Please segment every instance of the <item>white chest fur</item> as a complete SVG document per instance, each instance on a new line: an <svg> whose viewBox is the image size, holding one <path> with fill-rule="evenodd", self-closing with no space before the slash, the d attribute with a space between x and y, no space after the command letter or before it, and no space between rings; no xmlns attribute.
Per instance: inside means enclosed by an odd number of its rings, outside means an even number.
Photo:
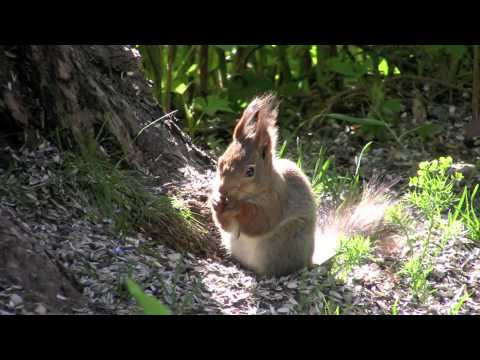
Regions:
<svg viewBox="0 0 480 360"><path fill-rule="evenodd" d="M262 258L258 246L263 237L251 237L238 232L238 225L230 232L222 232L222 240L223 244L231 253L233 257L245 266L256 271L260 271L263 267Z"/></svg>

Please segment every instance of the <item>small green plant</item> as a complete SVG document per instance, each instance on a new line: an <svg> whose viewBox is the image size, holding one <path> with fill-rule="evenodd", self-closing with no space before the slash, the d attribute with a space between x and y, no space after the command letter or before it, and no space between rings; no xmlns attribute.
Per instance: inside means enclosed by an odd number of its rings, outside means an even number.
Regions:
<svg viewBox="0 0 480 360"><path fill-rule="evenodd" d="M417 176L410 178L410 190L406 197L407 201L417 207L426 218L428 229L427 234L417 237L417 241L421 241L419 253L414 253L413 240L408 237L409 230L405 230L409 246L413 254L403 267L401 273L408 277L413 294L422 302L434 291L428 281L428 277L434 268L435 259L440 255L448 241L461 231L458 220L465 201L466 192L459 201L454 191L454 185L464 178L460 172L449 173L453 162L452 157L441 157L432 161L426 161L419 164ZM440 230L441 234L440 240L432 251L431 244L432 233L434 229ZM403 222L395 212L391 212L391 217L398 222ZM442 218L442 214L448 210L448 217L446 221ZM456 201L457 203L452 213L450 208Z"/></svg>
<svg viewBox="0 0 480 360"><path fill-rule="evenodd" d="M433 254L434 257L438 257L441 253L450 239L454 238L456 236L461 232L462 228L461 223L458 219L461 213L463 201L461 198L456 206L454 212L449 211L447 221L438 221L438 227L441 232L441 236L440 241L436 249Z"/></svg>
<svg viewBox="0 0 480 360"><path fill-rule="evenodd" d="M307 167L309 169L314 169L311 172L311 182L314 193L318 196L326 192L333 196L335 198L343 198L343 203L346 204L355 199L361 194L360 173L362 159L370 146L373 142L368 142L362 149L358 157L356 157L356 169L354 174L350 176L342 176L338 174L331 158L327 158L325 148L321 147L313 165L310 162Z"/></svg>
<svg viewBox="0 0 480 360"><path fill-rule="evenodd" d="M135 175L129 172L119 170L113 167L108 160L86 155L76 156L69 154L66 159L65 164L66 180L74 190L85 205L90 205L91 209L87 210L87 215L94 221L100 221L106 218L112 219L116 232L123 233L127 233L132 227L138 218L144 216L144 211L149 200L143 190L143 186Z"/></svg>
<svg viewBox="0 0 480 360"><path fill-rule="evenodd" d="M288 140L284 140L279 150L278 151L278 158L283 158L285 157L288 144Z"/></svg>
<svg viewBox="0 0 480 360"><path fill-rule="evenodd" d="M340 307L334 303L324 298L323 313L325 315L340 315Z"/></svg>
<svg viewBox="0 0 480 360"><path fill-rule="evenodd" d="M379 119L384 122L391 124L397 119L398 115L402 109L401 103L399 99L385 99L385 88L383 84L376 81L369 89L369 93L370 107L368 117Z"/></svg>
<svg viewBox="0 0 480 360"><path fill-rule="evenodd" d="M326 117L336 120L358 125L362 128L365 133L374 135L374 136L378 135L382 133L382 131L388 130L394 137L399 142L399 138L393 128L387 122L379 120L374 118L366 117L363 118L350 116L344 114L334 113L330 113L325 115L328 116Z"/></svg>
<svg viewBox="0 0 480 360"><path fill-rule="evenodd" d="M301 169L302 169L304 157L303 144L301 143L299 138L297 136L296 140L297 150L297 160L296 165Z"/></svg>
<svg viewBox="0 0 480 360"><path fill-rule="evenodd" d="M469 238L475 241L480 242L480 215L478 211L478 206L476 206L476 196L479 188L479 184L476 184L471 194L471 196L466 186L465 188L458 206L465 204L465 211L461 212L462 221L466 228L467 229Z"/></svg>
<svg viewBox="0 0 480 360"><path fill-rule="evenodd" d="M470 299L470 295L469 293L465 291L465 292L457 301L453 303L448 312L448 315L458 315L459 312L464 303Z"/></svg>
<svg viewBox="0 0 480 360"><path fill-rule="evenodd" d="M346 279L355 266L357 266L364 262L364 260L368 258L372 251L370 238L359 235L355 235L351 237L341 237L339 241L339 245L332 269L337 278L341 280L346 280Z"/></svg>
<svg viewBox="0 0 480 360"><path fill-rule="evenodd" d="M340 307L336 304L326 298L322 291L324 285L320 283L314 285L313 289L308 286L307 282L308 277L305 278L301 275L299 283L299 287L300 291L297 303L295 307L296 313L301 314L312 314L335 315L339 315L341 311ZM308 291L304 290L308 287Z"/></svg>
<svg viewBox="0 0 480 360"><path fill-rule="evenodd" d="M127 289L130 293L136 300L142 309L145 315L172 315L171 311L168 308L153 297L145 293L136 282L129 278L128 277L125 281Z"/></svg>
<svg viewBox="0 0 480 360"><path fill-rule="evenodd" d="M456 172L449 174L448 172L453 162L452 157L441 157L432 161L420 162L417 176L410 178L409 186L411 187L408 196L409 201L420 209L425 216L429 219L433 216L438 216L450 207L455 199L455 195L453 189L455 184L463 179L463 174Z"/></svg>
<svg viewBox="0 0 480 360"><path fill-rule="evenodd" d="M370 87L368 91L369 105L369 110L367 116L368 119L374 119L378 120L384 124L383 126L379 126L366 124L362 125L362 129L364 133L377 137L381 137L386 129L393 135L396 140L400 143L400 138L396 133L391 126L397 120L402 109L401 101L397 99L386 99L386 92L384 84L381 82L375 81Z"/></svg>
<svg viewBox="0 0 480 360"><path fill-rule="evenodd" d="M360 193L361 188L360 185L360 175L361 163L365 153L367 152L372 143L373 142L368 142L362 149L359 155L355 160L356 164L355 172L349 188L349 194L352 196L358 196Z"/></svg>
<svg viewBox="0 0 480 360"><path fill-rule="evenodd" d="M392 306L391 313L393 315L398 315L398 307L399 299L397 298Z"/></svg>
<svg viewBox="0 0 480 360"><path fill-rule="evenodd" d="M423 236L419 236L417 235L412 238L408 238L408 244L413 255L404 265L400 273L406 275L409 280L410 286L414 296L421 302L425 301L432 292L433 291L428 281L428 277L432 271L434 258L430 253L430 243L433 229L437 223L437 217L432 217L429 221L429 226L427 234ZM421 241L420 252L415 254L414 242L416 241Z"/></svg>
<svg viewBox="0 0 480 360"><path fill-rule="evenodd" d="M311 182L313 190L315 194L319 194L323 193L326 189L331 189L332 178L328 176L328 171L332 164L332 160L326 158L326 151L324 147L321 147L314 167L312 178Z"/></svg>
<svg viewBox="0 0 480 360"><path fill-rule="evenodd" d="M317 288L313 291L308 294L301 294L298 303L296 307L296 312L299 314L313 314L320 315L318 314L329 315L340 315L341 310L339 306L333 302L327 299Z"/></svg>
<svg viewBox="0 0 480 360"><path fill-rule="evenodd" d="M200 98L195 99L194 106L202 114L212 117L220 112L224 112L235 113L231 107L229 102L226 98L215 95L209 95L206 99Z"/></svg>
<svg viewBox="0 0 480 360"><path fill-rule="evenodd" d="M388 207L385 212L385 219L386 223L390 224L396 227L405 238L407 242L407 244L412 245L412 239L411 235L413 232L413 219L410 215L406 210L404 201L400 201Z"/></svg>
<svg viewBox="0 0 480 360"><path fill-rule="evenodd" d="M315 194L319 197L326 192L333 194L338 194L342 192L352 180L348 177L342 177L338 175L331 159L326 157L326 151L324 147L321 147L316 158L305 160L304 146L297 137L296 144L296 149L297 153L296 158L296 165L304 169L306 173L310 176L312 188ZM282 144L278 152L278 158L284 158L287 152L289 141L285 140Z"/></svg>
<svg viewBox="0 0 480 360"><path fill-rule="evenodd" d="M326 299L322 291L324 287L324 283L320 282L313 285L312 289L309 276L307 272L301 272L298 283L298 297L296 298L295 313L300 314L320 314L324 313L325 303Z"/></svg>
<svg viewBox="0 0 480 360"><path fill-rule="evenodd" d="M200 282L195 282L192 288L182 294L181 288L182 282L181 276L185 273L185 268L182 262L178 260L173 277L167 280L159 277L160 284L165 301L170 305L172 310L179 314L188 312L193 306L194 296L199 294L200 290Z"/></svg>
<svg viewBox="0 0 480 360"><path fill-rule="evenodd" d="M202 123L204 117L212 118L219 113L235 113L230 106L228 99L215 95L210 95L205 99L200 97L194 99L193 103L189 106L188 106L183 94L181 97L183 104L186 120L187 130L192 139L196 135Z"/></svg>
<svg viewBox="0 0 480 360"><path fill-rule="evenodd" d="M419 300L423 302L433 291L430 284L428 282L428 277L431 272L433 268L431 261L424 256L420 255L415 255L406 262L401 272L409 277L410 281L410 286L414 294Z"/></svg>

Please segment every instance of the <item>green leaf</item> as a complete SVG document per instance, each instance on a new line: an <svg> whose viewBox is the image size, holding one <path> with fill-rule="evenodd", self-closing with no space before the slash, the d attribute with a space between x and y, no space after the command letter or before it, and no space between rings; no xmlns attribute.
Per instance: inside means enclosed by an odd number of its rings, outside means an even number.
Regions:
<svg viewBox="0 0 480 360"><path fill-rule="evenodd" d="M439 53L445 48L445 45L426 45L425 47L424 45L424 50L428 53L435 55Z"/></svg>
<svg viewBox="0 0 480 360"><path fill-rule="evenodd" d="M186 74L189 75L193 74L198 68L198 63L197 65L196 63L192 65L187 69Z"/></svg>
<svg viewBox="0 0 480 360"><path fill-rule="evenodd" d="M278 89L278 94L285 97L290 97L294 96L299 93L298 85L293 82L288 82L290 83L282 84Z"/></svg>
<svg viewBox="0 0 480 360"><path fill-rule="evenodd" d="M130 279L126 278L126 284L128 289L131 295L135 297L135 298L139 304L143 309L145 315L171 315L171 311L164 305L159 302L158 300L151 296L146 294L141 290L140 286Z"/></svg>
<svg viewBox="0 0 480 360"><path fill-rule="evenodd" d="M401 100L397 99L387 99L389 100L384 100L381 106L384 114L388 116L392 117L396 115L401 112L402 108Z"/></svg>
<svg viewBox="0 0 480 360"><path fill-rule="evenodd" d="M355 70L354 64L350 61L343 60L337 57L326 60L327 61L327 65L330 70L334 72L336 72L342 75L350 77L354 77L358 76L357 72Z"/></svg>
<svg viewBox="0 0 480 360"><path fill-rule="evenodd" d="M221 98L217 95L209 95L206 100L201 98L196 100L195 104L198 109L204 113L209 116L214 116L218 112L228 112L232 113L234 112L231 108L228 99Z"/></svg>
<svg viewBox="0 0 480 360"><path fill-rule="evenodd" d="M181 95L183 95L188 88L190 86L184 83L181 83L173 89L173 92L177 93Z"/></svg>
<svg viewBox="0 0 480 360"><path fill-rule="evenodd" d="M387 127L387 124L381 121L375 119L367 118L357 118L341 114L340 114L333 113L325 115L327 116L334 119L348 122L361 125L366 125L382 127Z"/></svg>
<svg viewBox="0 0 480 360"><path fill-rule="evenodd" d="M446 52L453 57L457 59L459 59L463 57L467 51L467 47L464 45L446 45L445 48Z"/></svg>
<svg viewBox="0 0 480 360"><path fill-rule="evenodd" d="M362 149L360 155L359 155L357 164L355 173L355 177L358 176L361 162L362 159L364 154L370 146L372 143L370 140Z"/></svg>
<svg viewBox="0 0 480 360"><path fill-rule="evenodd" d="M442 127L440 125L433 123L429 122L424 125L419 127L415 131L420 137L424 139L428 139L433 137L442 131Z"/></svg>
<svg viewBox="0 0 480 360"><path fill-rule="evenodd" d="M384 58L383 58L379 64L378 67L379 72L383 75L386 76L388 75L389 69L388 61Z"/></svg>

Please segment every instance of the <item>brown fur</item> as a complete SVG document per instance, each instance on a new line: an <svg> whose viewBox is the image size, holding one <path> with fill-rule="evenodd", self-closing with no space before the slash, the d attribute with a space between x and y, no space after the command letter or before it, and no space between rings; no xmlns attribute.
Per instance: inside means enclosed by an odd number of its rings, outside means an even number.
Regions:
<svg viewBox="0 0 480 360"><path fill-rule="evenodd" d="M254 99L247 107L235 127L232 142L219 160L216 177L212 188L211 205L214 222L220 230L225 245L242 265L260 275L275 276L285 275L311 265L316 242L321 245L326 238L323 232L316 228L316 210L313 193L308 179L292 161L276 158L277 129L275 124L278 113L278 103L273 95L268 95ZM360 216L357 210L335 218L334 224L328 223L343 232L360 227L366 229L368 217ZM371 199L367 196L361 204L365 206L369 204ZM254 176L246 176L253 166Z"/></svg>
<svg viewBox="0 0 480 360"><path fill-rule="evenodd" d="M262 275L273 275L280 276L310 265L313 249L315 226L315 209L313 195L307 178L295 164L286 160L276 159L275 155L277 138L276 119L278 112L278 103L273 95L266 95L252 101L245 110L235 128L232 142L219 160L217 174L211 200L213 217L234 257L246 267ZM253 165L256 174L251 178L246 176L246 170Z"/></svg>

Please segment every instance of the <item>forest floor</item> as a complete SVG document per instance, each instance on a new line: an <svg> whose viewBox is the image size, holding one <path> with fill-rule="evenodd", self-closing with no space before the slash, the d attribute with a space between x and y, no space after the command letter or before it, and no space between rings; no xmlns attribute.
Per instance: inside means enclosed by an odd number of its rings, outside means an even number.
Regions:
<svg viewBox="0 0 480 360"><path fill-rule="evenodd" d="M7 214L35 240L80 296L81 300L63 309L36 296L32 291L0 277L0 314L30 314L59 313L82 314L138 314L141 310L122 284L127 273L138 282L144 290L164 303L176 314L450 314L453 308L458 314L480 314L480 244L468 238L465 231L460 231L445 244L435 260L427 280L432 290L421 300L414 296L409 281L399 271L412 255L399 235L391 248L375 243L371 256L367 260L356 266L341 280L332 275L332 262L277 279L259 279L230 260L202 258L189 253L176 252L144 232L136 232L127 236L115 235L111 230L111 218L97 223L87 216L89 210L68 196L69 190L60 166L64 160L62 152L48 142L42 142L36 150L2 148L14 161L14 167L0 167L0 178L10 186L8 191L0 193L0 212ZM480 147L467 148L463 143L462 130L468 121L469 103L463 106L437 105L428 110L435 113L443 127L436 137L424 142L413 134L404 137L402 145L393 141L375 142L362 161L363 178L367 179L382 173L386 179L401 179L392 190L398 197L405 193L409 177L414 176L421 161L451 155L457 163L475 164L480 156ZM355 160L366 142L341 125L328 125L328 132L300 133L303 142L309 144L304 153L313 154L323 145L340 173L353 173L356 165ZM208 173L191 200L184 193L184 200L198 203L196 209L208 217L208 209L202 199L206 198L208 180L214 175ZM408 209L414 218L417 233L426 232L425 225L412 209ZM399 134L414 126L408 116L398 127ZM61 291L53 295L60 302L68 302L68 294ZM468 179L468 183L480 183L478 173L472 173ZM218 237L210 222L207 226L212 237ZM440 234L434 234L432 245L441 240Z"/></svg>

